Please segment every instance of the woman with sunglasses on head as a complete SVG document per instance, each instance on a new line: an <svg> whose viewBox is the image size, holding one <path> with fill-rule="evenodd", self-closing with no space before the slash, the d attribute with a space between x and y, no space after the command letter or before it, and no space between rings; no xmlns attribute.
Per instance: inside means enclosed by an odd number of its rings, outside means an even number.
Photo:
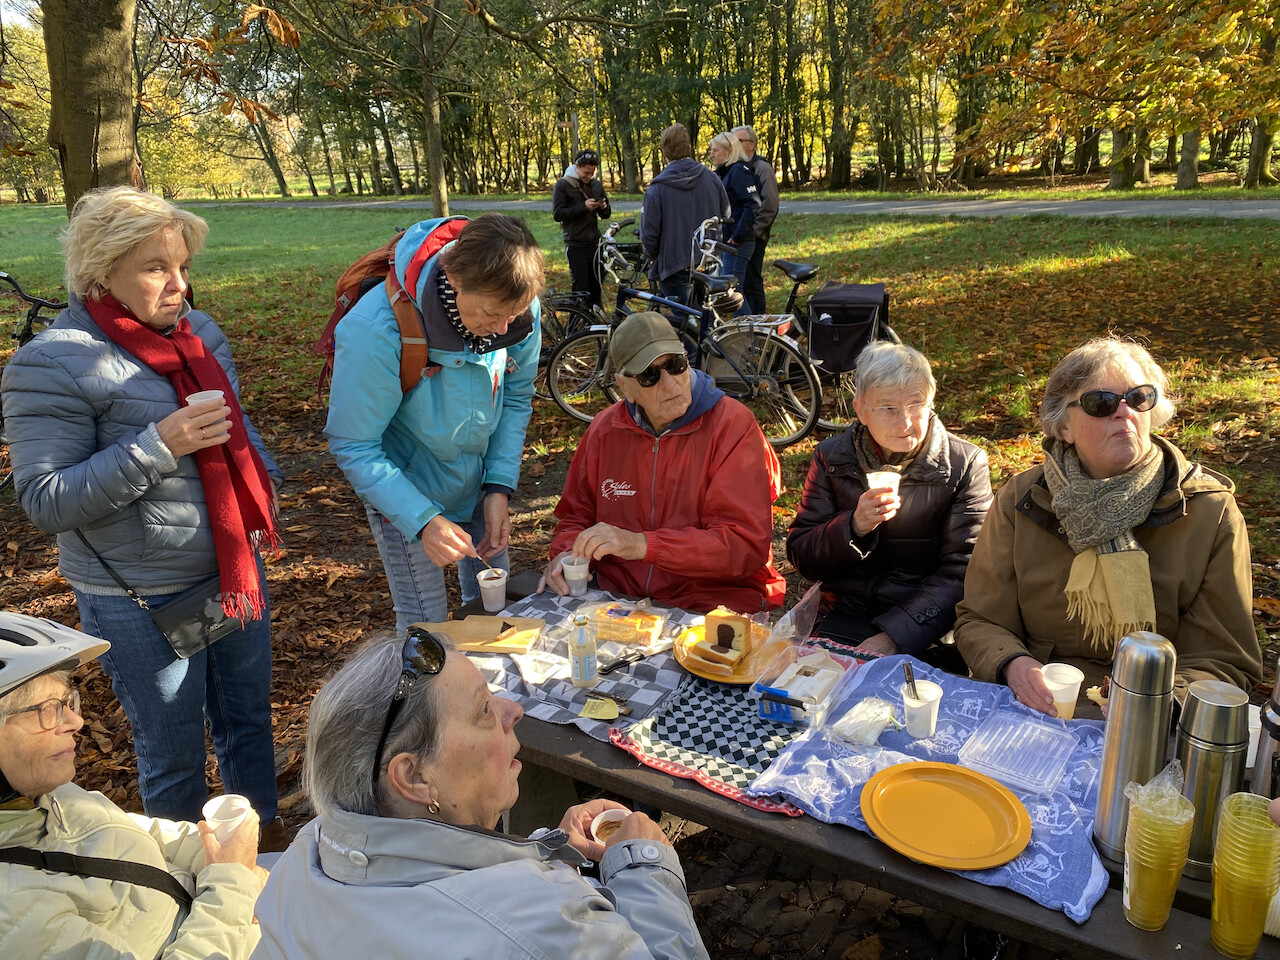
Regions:
<svg viewBox="0 0 1280 960"><path fill-rule="evenodd" d="M524 838L497 832L501 815L519 795L516 725L523 713L517 703L494 695L475 666L436 635L415 627L403 638L375 639L360 649L318 693L311 707L304 778L317 815L276 865L256 909L263 937L255 958L323 960L368 957L381 960L568 957L584 960L707 957L689 905L679 860L660 828L642 813L629 813L603 842L590 838L590 822L606 809L626 809L603 798L569 808L557 828ZM600 882L588 881L577 871L598 861Z"/></svg>
<svg viewBox="0 0 1280 960"><path fill-rule="evenodd" d="M72 671L108 650L110 643L43 619L0 612L0 849L0 956L8 958L165 958L246 959L259 939L252 912L267 873L256 865L260 822L254 811L220 844L209 825L150 818L126 813L100 793L88 792L73 784L77 733L84 725L78 691L70 686Z"/></svg>
<svg viewBox="0 0 1280 960"><path fill-rule="evenodd" d="M561 562L570 555L589 559L599 588L626 596L646 597L691 611L704 612L721 605L745 615L781 607L787 585L772 563L772 507L780 487L780 463L746 406L724 394L705 373L692 369L669 320L654 311L628 316L610 336L609 355L623 399L595 417L574 455L555 514L557 518L544 583L561 596L569 593Z"/></svg>
<svg viewBox="0 0 1280 960"><path fill-rule="evenodd" d="M1057 714L1039 668L1049 661L1072 663L1086 673L1081 692L1107 674L1117 640L1133 630L1153 630L1172 641L1177 651L1175 695L1180 702L1189 683L1198 679L1224 680L1248 690L1261 678L1261 653L1251 619L1252 584L1247 532L1228 478L1188 461L1172 443L1151 433L1175 415L1164 372L1144 348L1115 338L1100 338L1072 351L1051 373L1040 408L1045 461L1013 477L1000 490L977 543L957 612L956 643L977 679L1007 683L1021 702L1052 717ZM1097 713L1082 695L1079 713Z"/></svg>
<svg viewBox="0 0 1280 960"><path fill-rule="evenodd" d="M936 646L954 624L954 608L962 593L966 567L992 498L987 458L977 446L950 434L932 408L937 386L928 359L910 346L880 341L867 346L857 358L855 410L859 419L848 430L817 445L805 482L802 500L787 536L787 555L802 576L822 582L824 599L815 633L875 655L910 654L948 667L961 666L953 648ZM897 475L896 491L888 483Z"/></svg>

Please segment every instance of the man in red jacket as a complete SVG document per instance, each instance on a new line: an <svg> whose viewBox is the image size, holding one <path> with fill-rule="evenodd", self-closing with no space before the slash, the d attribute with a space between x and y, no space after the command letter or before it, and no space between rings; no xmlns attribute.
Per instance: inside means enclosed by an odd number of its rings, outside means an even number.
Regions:
<svg viewBox="0 0 1280 960"><path fill-rule="evenodd" d="M590 559L599 588L703 613L721 604L745 615L782 606L787 584L772 564L773 506L780 487L780 466L749 409L719 390L711 377L690 367L682 345L664 316L650 312L631 315L618 326L609 343L610 358L623 399L594 418L572 461L561 498L544 581L556 594L568 594L561 563L570 554Z"/></svg>

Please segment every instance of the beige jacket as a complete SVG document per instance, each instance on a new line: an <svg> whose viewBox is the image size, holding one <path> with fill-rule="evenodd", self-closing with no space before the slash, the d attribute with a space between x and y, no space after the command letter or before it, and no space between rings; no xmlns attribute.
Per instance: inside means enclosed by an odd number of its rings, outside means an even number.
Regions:
<svg viewBox="0 0 1280 960"><path fill-rule="evenodd" d="M1247 531L1229 479L1186 460L1178 449L1161 438L1152 438L1165 452L1165 484L1146 522L1133 532L1148 555L1156 610L1156 631L1170 640L1177 650L1175 695L1181 703L1187 684L1198 679L1226 680L1248 690L1262 678L1261 652L1251 618L1252 586ZM1109 669L1111 656L1100 656L1084 640L1079 622L1067 619L1064 588L1074 556L1052 511L1041 465L1011 478L996 494L967 570L963 600L958 604L955 642L977 680L1001 682L1003 665L1015 656L1029 653L1043 664L1051 660L1072 663L1086 673L1085 687L1098 684Z"/></svg>
<svg viewBox="0 0 1280 960"><path fill-rule="evenodd" d="M241 864L206 864L195 825L126 814L103 795L68 784L42 797L36 809L0 811L0 847L16 846L132 861L168 870L195 896L190 913L167 894L148 887L0 863L0 957L27 960L47 957L62 960L152 960L159 957L168 960L245 960L257 944L260 933L252 918L259 885L252 872Z"/></svg>

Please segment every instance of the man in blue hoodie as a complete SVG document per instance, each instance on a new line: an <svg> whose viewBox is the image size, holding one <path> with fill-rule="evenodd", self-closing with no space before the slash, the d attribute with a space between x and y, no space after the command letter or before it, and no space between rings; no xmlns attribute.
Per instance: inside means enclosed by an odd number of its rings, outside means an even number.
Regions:
<svg viewBox="0 0 1280 960"><path fill-rule="evenodd" d="M711 217L730 217L730 205L724 186L715 173L693 158L692 143L687 127L677 123L665 129L660 136L660 149L666 164L647 189L642 208L641 237L646 253L651 259L649 278L658 282L661 296L687 303L691 299L690 246L694 232L703 221Z"/></svg>

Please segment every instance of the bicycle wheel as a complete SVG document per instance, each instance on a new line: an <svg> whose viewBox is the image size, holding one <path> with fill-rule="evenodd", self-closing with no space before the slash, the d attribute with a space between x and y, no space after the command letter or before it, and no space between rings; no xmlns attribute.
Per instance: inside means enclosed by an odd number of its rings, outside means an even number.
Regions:
<svg viewBox="0 0 1280 960"><path fill-rule="evenodd" d="M856 418L853 406L855 391L855 371L828 373L818 367L822 398L822 413L817 422L817 428L825 431L838 432L847 428Z"/></svg>
<svg viewBox="0 0 1280 960"><path fill-rule="evenodd" d="M821 409L822 394L816 370L808 358L789 340L761 329L739 328L719 331L712 334L713 347L704 360L703 368L726 394L740 400L753 412L767 440L779 450L797 442L810 433L818 419Z"/></svg>
<svg viewBox="0 0 1280 960"><path fill-rule="evenodd" d="M548 297L542 301L542 342L539 360L539 368L535 383L535 394L544 399L552 399L546 384L546 370L554 349L569 337L589 327L598 320L580 298L570 295Z"/></svg>
<svg viewBox="0 0 1280 960"><path fill-rule="evenodd" d="M566 339L555 348L548 362L546 376L551 397L568 415L588 423L596 414L618 400L620 396L613 384L613 373L608 361L607 347L608 331L588 329Z"/></svg>

